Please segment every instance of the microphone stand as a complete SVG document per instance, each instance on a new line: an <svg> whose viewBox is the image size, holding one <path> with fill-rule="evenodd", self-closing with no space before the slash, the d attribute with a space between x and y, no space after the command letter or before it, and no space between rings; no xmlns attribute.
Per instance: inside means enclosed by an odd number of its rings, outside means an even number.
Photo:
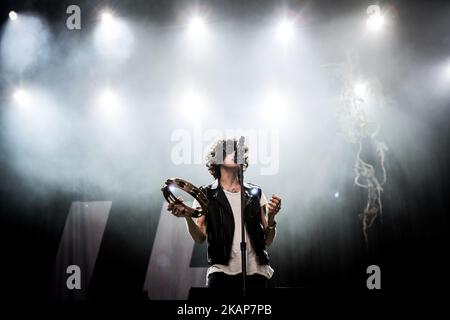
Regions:
<svg viewBox="0 0 450 320"><path fill-rule="evenodd" d="M247 248L246 244L245 227L245 201L244 178L243 172L244 164L244 141L245 137L241 136L238 143L236 153L235 162L239 164L238 175L240 183L241 197L241 240L240 247L241 251L242 273L242 295L245 296L246 294L246 274L247 270L246 252Z"/></svg>

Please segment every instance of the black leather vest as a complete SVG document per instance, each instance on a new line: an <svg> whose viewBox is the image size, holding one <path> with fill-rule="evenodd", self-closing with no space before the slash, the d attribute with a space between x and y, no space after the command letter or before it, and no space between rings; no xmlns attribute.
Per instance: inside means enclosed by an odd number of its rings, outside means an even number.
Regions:
<svg viewBox="0 0 450 320"><path fill-rule="evenodd" d="M206 215L208 250L207 248L209 265L218 264L229 265L235 226L232 210L227 198L217 179L212 183L199 188L206 194L209 201L208 206L208 211ZM244 201L245 205L244 215L246 228L250 239L245 240L250 241L255 251L257 258L259 264L264 265L269 264L269 258L265 244L265 235L261 220L261 209L260 204L261 190L258 186L244 182L245 197Z"/></svg>

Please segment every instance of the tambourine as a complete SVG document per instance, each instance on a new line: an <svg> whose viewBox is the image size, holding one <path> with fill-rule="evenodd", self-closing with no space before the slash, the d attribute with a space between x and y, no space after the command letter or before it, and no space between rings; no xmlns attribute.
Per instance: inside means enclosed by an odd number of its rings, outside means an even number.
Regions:
<svg viewBox="0 0 450 320"><path fill-rule="evenodd" d="M172 203L182 204L184 207L189 208L172 193L177 188L191 195L195 199L197 200L201 207L201 209L197 209L193 212L192 217L197 218L207 213L208 200L206 196L200 189L196 187L191 183L183 179L177 178L167 179L161 190L166 200L169 204Z"/></svg>

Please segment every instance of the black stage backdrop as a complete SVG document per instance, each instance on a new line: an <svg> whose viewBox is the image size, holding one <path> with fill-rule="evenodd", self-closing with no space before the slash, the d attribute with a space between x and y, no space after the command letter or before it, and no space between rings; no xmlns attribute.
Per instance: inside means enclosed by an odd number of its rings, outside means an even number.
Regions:
<svg viewBox="0 0 450 320"><path fill-rule="evenodd" d="M450 101L447 96L439 100L430 90L420 89L424 72L411 70L396 57L400 71L394 75L382 71L384 94L395 100L397 118L385 122L383 139L389 147L386 157L387 182L383 188L383 218L377 220L369 232L369 246L365 244L359 214L367 199L367 190L355 187L353 165L357 146L346 142L333 132L325 133L307 160L316 161L316 167L291 159L305 150L294 126L281 136L279 174L260 176L256 166L249 166L248 179L260 185L267 194L278 193L285 202L279 216L277 240L269 249L275 274L270 281L270 287L291 287L332 289L357 292L366 290L367 266L374 264L381 268L382 291L409 294L428 294L448 286L449 221L448 190L449 185ZM4 76L2 80L2 105L0 153L0 177L2 293L11 299L25 300L82 299L118 299L138 301L148 299L185 299L190 286L203 286L206 263L206 245L196 245L188 238L184 223L165 212L160 188L166 178L174 176L184 177L198 185L209 183L211 179L202 164L195 164L195 169L187 172L189 165L176 166L170 162L170 131L177 126L170 122L170 116L158 110L149 121L150 130L139 138L148 141L151 146L129 157L142 157L147 166L140 176L134 172L124 188L112 188L80 174L59 183L54 183L16 165L18 160L11 147L6 102L12 79ZM397 32L401 34L405 57L417 66L448 56L450 47L447 24L450 8L448 4L404 1L391 1L387 5L395 6L398 13ZM154 20L163 25L171 18L174 1L108 1L110 6L141 18ZM65 1L7 1L2 4L2 20L5 24L9 10L37 12L46 18L53 29L64 20ZM321 1L313 3L291 1L292 6L304 7L317 16L308 28L327 23L331 17L339 17L366 7L359 1ZM237 1L225 1L212 3L236 19L246 19L256 8L260 11L274 7L274 2L248 1L246 5ZM88 269L83 277L81 293L63 293L58 285L65 284L65 267L70 264L81 264ZM43 160L51 163L41 170L51 171L52 162L58 154L34 161L34 155L23 153L28 165L38 173ZM120 163L106 163L104 168L119 185L127 171L114 171ZM93 159L79 157L74 171L83 171ZM104 3L77 2L91 14ZM403 117L421 123L417 126L401 127ZM324 61L332 63L346 59L339 51L335 57ZM312 182L319 178L329 182L316 185ZM320 188L320 192L306 192L309 187ZM168 123L167 127L156 127L157 122ZM339 197L326 196L339 190ZM388 54L384 60L394 59Z"/></svg>

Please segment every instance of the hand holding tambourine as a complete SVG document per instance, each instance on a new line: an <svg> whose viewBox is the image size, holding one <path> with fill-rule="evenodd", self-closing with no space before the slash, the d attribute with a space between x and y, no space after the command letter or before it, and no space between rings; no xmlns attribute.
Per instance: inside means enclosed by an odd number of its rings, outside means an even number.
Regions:
<svg viewBox="0 0 450 320"><path fill-rule="evenodd" d="M183 201L182 197L177 197L178 202L173 202L168 204L167 210L171 212L174 216L179 217L192 217L195 211L196 210L192 208L185 205Z"/></svg>
<svg viewBox="0 0 450 320"><path fill-rule="evenodd" d="M198 218L206 213L208 204L208 200L206 196L200 189L196 187L191 183L185 180L178 178L173 178L166 181L161 190L165 198L169 204L167 209L174 215L177 217L191 217ZM176 197L173 193L174 189L179 189L187 193L197 200L200 205L200 208L192 208L186 205L183 200L182 196Z"/></svg>

